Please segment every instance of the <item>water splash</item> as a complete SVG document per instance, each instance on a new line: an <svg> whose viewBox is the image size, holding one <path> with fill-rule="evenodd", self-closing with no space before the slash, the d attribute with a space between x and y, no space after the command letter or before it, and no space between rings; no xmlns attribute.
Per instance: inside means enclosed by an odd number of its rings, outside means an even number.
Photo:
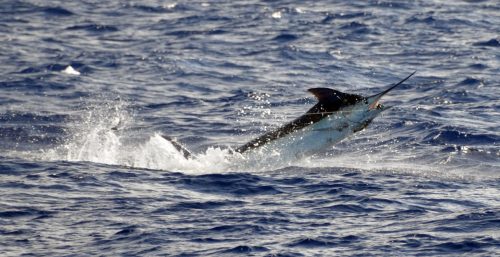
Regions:
<svg viewBox="0 0 500 257"><path fill-rule="evenodd" d="M337 167L350 168L374 172L389 172L450 179L469 179L475 167L468 168L463 166L446 163L439 163L440 158L436 158L435 163L418 163L417 157L424 154L400 145L397 141L381 143L380 149L374 149L374 143L386 140L387 135L383 133L377 136L376 131L371 131L368 136L361 132L357 137L372 138L364 143L360 142L354 143L357 147L353 148L344 143L337 146L343 149L299 160L296 160L285 151L274 151L270 149L266 151L255 151L250 154L243 155L236 153L229 148L211 147L203 152L195 153L193 158L187 159L167 140L162 137L160 132L142 132L131 128L140 123L129 109L128 102L120 100L102 102L98 101L87 106L79 119L75 119L69 126L69 135L62 145L43 151L37 159L53 161L83 161L131 167L183 172L196 174L234 172L259 172L273 170L291 166L312 167ZM496 173L487 173L484 177L497 177Z"/></svg>
<svg viewBox="0 0 500 257"><path fill-rule="evenodd" d="M44 150L34 158L49 161L70 161L74 162L83 161L140 168L197 173L212 172L225 172L242 168L240 161L244 159L231 154L231 150L217 147L210 147L205 152L196 154L193 158L187 159L167 140L165 140L158 131L142 138L137 130L128 130L136 123L135 116L128 110L126 101L121 100L109 101L102 103L90 103L85 109L80 119L76 119L72 124L68 124L69 135L64 143L53 148Z"/></svg>

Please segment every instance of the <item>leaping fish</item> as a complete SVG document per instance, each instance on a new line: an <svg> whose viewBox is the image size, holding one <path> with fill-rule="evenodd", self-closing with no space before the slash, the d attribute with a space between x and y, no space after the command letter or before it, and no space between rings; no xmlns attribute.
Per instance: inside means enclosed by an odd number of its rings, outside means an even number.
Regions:
<svg viewBox="0 0 500 257"><path fill-rule="evenodd" d="M389 87L380 93L366 97L354 94L345 93L329 88L312 88L307 90L317 98L318 102L303 115L275 130L266 133L237 148L235 152L246 155L252 152L257 152L266 155L278 155L285 159L299 159L317 153L330 147L352 134L362 130L368 126L380 113L389 108L379 103L379 100L390 91L402 84L415 74L415 71L408 76L397 83ZM191 158L192 154L181 145L170 138L164 135L164 138L171 142L179 152L183 154L185 158Z"/></svg>

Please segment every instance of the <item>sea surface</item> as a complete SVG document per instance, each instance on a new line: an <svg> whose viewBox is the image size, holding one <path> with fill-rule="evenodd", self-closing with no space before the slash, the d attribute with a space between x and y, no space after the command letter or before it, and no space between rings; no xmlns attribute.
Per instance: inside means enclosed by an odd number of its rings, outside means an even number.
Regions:
<svg viewBox="0 0 500 257"><path fill-rule="evenodd" d="M495 0L469 1L403 0L331 1L267 1L245 0L195 1L0 0L0 256L449 256L500 256L500 3ZM384 104L392 107L374 120L366 129L313 156L292 162L274 161L246 162L234 157L230 150L305 113L316 101L306 90L313 87L327 87L350 93L372 95L415 71L416 75L382 99ZM192 151L196 157L187 161L162 135L168 135Z"/></svg>

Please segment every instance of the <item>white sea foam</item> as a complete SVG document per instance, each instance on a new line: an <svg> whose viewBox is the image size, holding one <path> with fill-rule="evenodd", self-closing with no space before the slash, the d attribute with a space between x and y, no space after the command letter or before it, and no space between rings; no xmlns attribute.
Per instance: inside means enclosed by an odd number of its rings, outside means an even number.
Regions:
<svg viewBox="0 0 500 257"><path fill-rule="evenodd" d="M76 75L76 76L81 74L80 72L76 70L71 66L70 65L68 66L63 70L61 72L65 74L72 75Z"/></svg>
<svg viewBox="0 0 500 257"><path fill-rule="evenodd" d="M197 153L193 158L187 159L167 140L162 137L160 132L151 135L142 140L130 140L131 135L125 132L130 125L134 124L133 116L126 109L126 104L118 100L117 102L88 107L80 119L69 127L70 134L64 143L52 149L44 150L39 158L52 161L62 160L67 161L84 161L141 168L200 173L207 172L224 172L235 168L234 162L237 155L230 154L229 149L209 148L203 153Z"/></svg>

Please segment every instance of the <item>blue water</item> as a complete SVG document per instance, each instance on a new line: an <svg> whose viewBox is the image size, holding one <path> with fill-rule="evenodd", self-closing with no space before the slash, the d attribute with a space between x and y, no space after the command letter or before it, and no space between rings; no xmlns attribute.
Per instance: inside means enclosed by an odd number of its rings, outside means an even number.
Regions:
<svg viewBox="0 0 500 257"><path fill-rule="evenodd" d="M497 1L251 1L67 1L3 0L0 7L0 256L415 256L494 256L500 254L500 7ZM291 163L277 161L251 164L232 158L228 150L301 115L316 102L305 90L312 87L329 87L354 94L371 95L417 70L416 76L384 98L384 104L392 106L365 129L322 153ZM184 160L160 134L170 135L194 152L197 160Z"/></svg>

